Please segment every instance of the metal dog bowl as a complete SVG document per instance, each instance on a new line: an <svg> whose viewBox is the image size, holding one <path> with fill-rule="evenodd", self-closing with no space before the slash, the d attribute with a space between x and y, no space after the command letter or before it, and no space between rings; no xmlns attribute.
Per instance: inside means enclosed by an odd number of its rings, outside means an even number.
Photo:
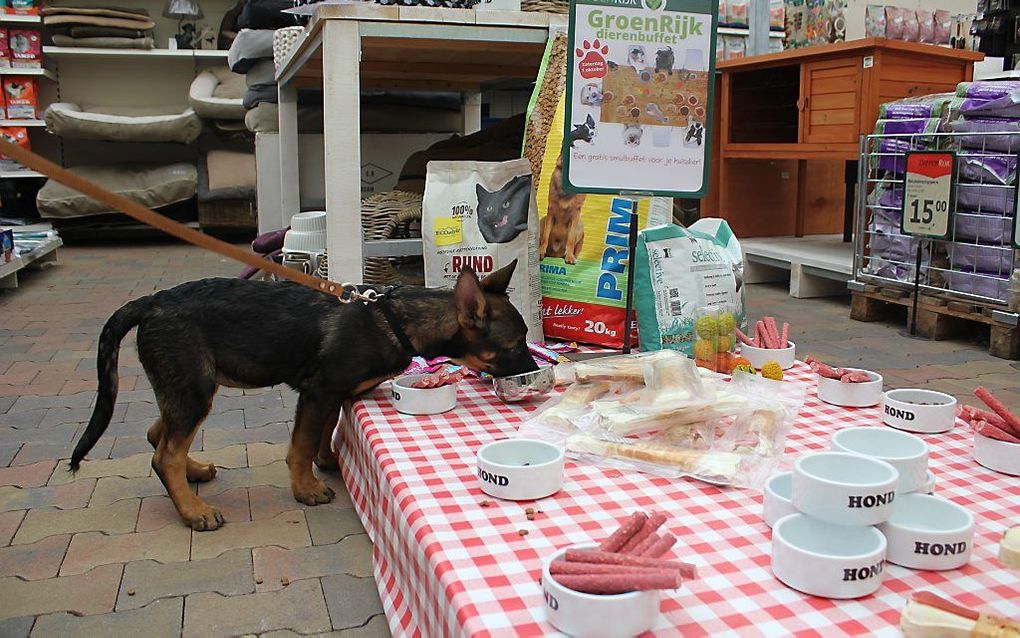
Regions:
<svg viewBox="0 0 1020 638"><path fill-rule="evenodd" d="M555 374L551 365L535 371L506 377L494 377L493 382L494 392L499 399L505 402L518 402L546 395L555 387Z"/></svg>

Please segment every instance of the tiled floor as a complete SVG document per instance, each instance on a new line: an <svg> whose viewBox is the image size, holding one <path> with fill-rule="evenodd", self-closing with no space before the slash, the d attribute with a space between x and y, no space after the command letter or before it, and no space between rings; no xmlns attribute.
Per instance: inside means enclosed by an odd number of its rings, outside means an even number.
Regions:
<svg viewBox="0 0 1020 638"><path fill-rule="evenodd" d="M291 498L284 457L295 396L289 389L221 390L196 442L197 457L217 463L217 478L197 489L223 511L229 523L219 532L194 533L182 526L150 467L151 451L143 435L157 413L151 392L131 346L134 336L126 338L120 360L120 393L112 424L75 477L68 474L65 460L89 416L95 389L95 342L107 316L127 300L187 280L208 276L234 276L239 266L197 249L169 243L61 248L59 266L23 277L21 289L0 294L0 636L40 635L211 636L251 634L291 635L329 633L353 638L388 635L371 574L371 546L336 475L327 478L339 494L334 503L309 509ZM832 364L861 366L882 371L889 386L931 387L966 398L979 383L991 388L1012 408L1020 408L1020 394L1010 362L990 358L980 344L910 340L899 335L900 325L851 323L846 300L794 300L778 287L750 286L748 292L751 317L769 314L790 321L801 355L811 353Z"/></svg>

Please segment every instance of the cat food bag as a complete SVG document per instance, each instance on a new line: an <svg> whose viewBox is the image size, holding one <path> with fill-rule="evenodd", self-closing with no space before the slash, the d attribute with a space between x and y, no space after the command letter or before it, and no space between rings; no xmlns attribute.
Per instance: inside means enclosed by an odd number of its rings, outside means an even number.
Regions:
<svg viewBox="0 0 1020 638"><path fill-rule="evenodd" d="M6 109L7 119L36 119L38 111L38 84L35 78L20 76L4 76L2 85Z"/></svg>
<svg viewBox="0 0 1020 638"><path fill-rule="evenodd" d="M0 27L0 68L11 68L11 53L8 41L8 30L4 27Z"/></svg>
<svg viewBox="0 0 1020 638"><path fill-rule="evenodd" d="M735 27L748 27L748 0L728 0L727 5L727 16L726 23Z"/></svg>
<svg viewBox="0 0 1020 638"><path fill-rule="evenodd" d="M42 66L42 48L40 31L31 29L8 29L8 43L11 53L12 66L23 68L37 68Z"/></svg>
<svg viewBox="0 0 1020 638"><path fill-rule="evenodd" d="M520 159L503 162L432 161L427 164L422 223L426 287L452 288L463 267L471 267L481 278L517 260L517 265L507 291L511 302L523 317L528 327L527 339L532 342L542 342L541 285L538 274L538 223L531 170L527 160Z"/></svg>
<svg viewBox="0 0 1020 638"><path fill-rule="evenodd" d="M866 9L865 24L866 33L867 37L885 37L886 33L886 26L885 7L881 5L867 5Z"/></svg>
<svg viewBox="0 0 1020 638"><path fill-rule="evenodd" d="M904 24L903 40L913 42L919 41L919 22L918 17L915 11L906 9L904 11Z"/></svg>
<svg viewBox="0 0 1020 638"><path fill-rule="evenodd" d="M677 350L692 358L697 313L709 308L732 311L736 325L746 332L744 303L742 253L739 243L725 220L714 218L702 218L687 228L671 224L648 229L640 233L635 261L635 305L638 315L640 347L643 351L667 349Z"/></svg>
<svg viewBox="0 0 1020 638"><path fill-rule="evenodd" d="M25 127L0 127L0 134L6 141L19 146L27 150L31 150L28 132ZM22 170L24 167L15 161L0 154L0 170Z"/></svg>
<svg viewBox="0 0 1020 638"><path fill-rule="evenodd" d="M631 199L612 195L570 194L563 191L562 156L565 106L566 34L561 34L550 40L529 107L524 152L536 177L536 192L540 223L539 255L543 303L543 331L545 336L615 348L622 348L625 328L625 309L629 266L628 241L630 221L634 211ZM672 198L640 198L637 207L639 228L666 223L672 216ZM610 135L596 129L596 135Z"/></svg>
<svg viewBox="0 0 1020 638"><path fill-rule="evenodd" d="M952 15L950 11L946 10L937 10L934 12L935 44L949 44L952 25Z"/></svg>
<svg viewBox="0 0 1020 638"><path fill-rule="evenodd" d="M890 7L885 7L886 23L885 37L891 39L902 40L904 36L904 23L907 10L897 7Z"/></svg>

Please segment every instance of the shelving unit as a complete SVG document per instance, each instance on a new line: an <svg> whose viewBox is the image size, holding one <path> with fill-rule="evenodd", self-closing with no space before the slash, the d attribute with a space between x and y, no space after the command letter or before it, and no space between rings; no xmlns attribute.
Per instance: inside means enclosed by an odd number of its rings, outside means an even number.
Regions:
<svg viewBox="0 0 1020 638"><path fill-rule="evenodd" d="M52 81L56 81L57 79L56 74L49 69L43 68L0 68L0 75L29 76L43 77Z"/></svg>
<svg viewBox="0 0 1020 638"><path fill-rule="evenodd" d="M156 58L189 59L197 58L226 60L227 50L199 50L181 49L177 50L163 49L112 49L45 46L43 50L44 55L60 58Z"/></svg>
<svg viewBox="0 0 1020 638"><path fill-rule="evenodd" d="M749 28L723 27L718 27L718 35L749 36L750 32ZM769 31L769 38L776 38L780 39L785 38L785 32L779 31Z"/></svg>
<svg viewBox="0 0 1020 638"><path fill-rule="evenodd" d="M32 265L32 269L40 269L43 264L55 262L57 258L56 250L62 245L62 240L58 237L54 237L31 252L14 258L11 262L0 264L0 289L12 289L18 287L18 272Z"/></svg>
<svg viewBox="0 0 1020 638"><path fill-rule="evenodd" d="M45 127L45 123L44 120L38 119L0 119L0 127L24 127L28 128L39 127Z"/></svg>
<svg viewBox="0 0 1020 638"><path fill-rule="evenodd" d="M0 171L0 179L36 178L46 177L44 174L30 170L12 170L10 171Z"/></svg>
<svg viewBox="0 0 1020 638"><path fill-rule="evenodd" d="M0 14L0 24L41 24L41 16L37 15Z"/></svg>

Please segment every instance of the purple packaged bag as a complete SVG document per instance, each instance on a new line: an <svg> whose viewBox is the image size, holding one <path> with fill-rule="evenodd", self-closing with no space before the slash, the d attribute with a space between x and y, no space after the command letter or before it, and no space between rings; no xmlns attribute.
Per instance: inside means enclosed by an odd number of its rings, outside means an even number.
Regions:
<svg viewBox="0 0 1020 638"><path fill-rule="evenodd" d="M1012 215L1016 209L1016 194L1015 187L1009 187L992 184L976 184L961 182L957 184L956 194L957 198L957 207L980 212L1006 214Z"/></svg>
<svg viewBox="0 0 1020 638"><path fill-rule="evenodd" d="M941 122L936 118L901 118L899 119L880 119L876 121L876 125L874 131L876 135L910 135L931 134L939 131Z"/></svg>
<svg viewBox="0 0 1020 638"><path fill-rule="evenodd" d="M996 152L989 152L972 150L957 153L957 163L959 175L961 179L982 184L991 183L1004 185L1011 184L1015 181L1015 177L1017 162L1017 156Z"/></svg>
<svg viewBox="0 0 1020 638"><path fill-rule="evenodd" d="M946 105L950 103L956 94L950 93L942 93L916 97L911 97L880 104L879 119L902 119L925 118L936 118L943 115Z"/></svg>
<svg viewBox="0 0 1020 638"><path fill-rule="evenodd" d="M951 265L956 269L973 270L994 273L1008 277L1012 269L1012 262L1013 252L1010 247L988 246L955 242L951 242L946 245Z"/></svg>
<svg viewBox="0 0 1020 638"><path fill-rule="evenodd" d="M961 135L954 137L961 147L1003 151L1009 153L1020 153L1020 120L988 118L975 118L973 119L960 119L946 123L943 128L947 131L957 133L973 133L973 135Z"/></svg>
<svg viewBox="0 0 1020 638"><path fill-rule="evenodd" d="M954 215L954 239L1002 245L1009 242L1012 236L1013 219L1009 216L982 214L977 214L971 211L959 210Z"/></svg>
<svg viewBox="0 0 1020 638"><path fill-rule="evenodd" d="M962 82L957 85L956 95L959 97L972 98L976 98L980 100L995 100L1010 96L1012 94L1016 94L1020 95L1020 81L977 81L973 82Z"/></svg>
<svg viewBox="0 0 1020 638"><path fill-rule="evenodd" d="M955 271L943 271L943 275L948 288L957 292L1005 301L1007 301L1009 278L1001 278L995 273L953 270Z"/></svg>

